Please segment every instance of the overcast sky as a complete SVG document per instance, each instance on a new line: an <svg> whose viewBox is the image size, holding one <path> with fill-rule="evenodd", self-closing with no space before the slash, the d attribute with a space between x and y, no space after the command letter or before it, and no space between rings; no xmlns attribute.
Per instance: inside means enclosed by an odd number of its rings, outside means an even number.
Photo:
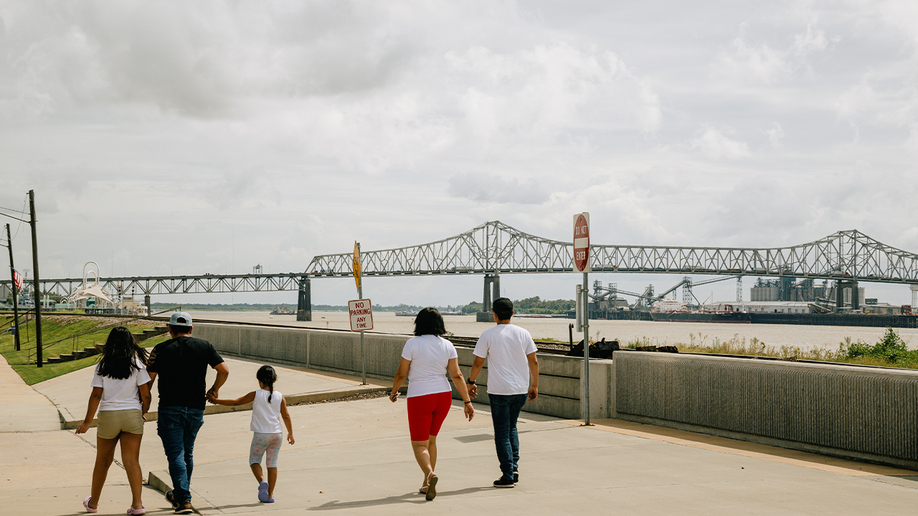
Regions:
<svg viewBox="0 0 918 516"><path fill-rule="evenodd" d="M249 272L260 262L267 272L303 271L313 255L350 251L356 239L367 250L414 245L454 235L495 219L537 236L570 241L572 213L590 211L593 243L666 245L775 247L806 243L843 229L857 229L891 246L918 252L915 206L918 190L918 1L535 1L197 2L0 0L0 207L22 210L28 189L36 190L42 277L78 277L86 260L97 260L104 276ZM481 298L481 277L453 279L370 279L364 293L378 304L458 304ZM502 276L502 288L511 297L571 298L579 276ZM315 280L313 302L339 304L356 297L352 280ZM293 292L252 295L172 296L178 302L296 302ZM595 278L639 291L650 281L664 289L680 278L601 274ZM867 284L867 296L896 303L910 302L908 287ZM12 221L18 269L31 264L29 229ZM700 288L720 299L733 299L733 281Z"/></svg>

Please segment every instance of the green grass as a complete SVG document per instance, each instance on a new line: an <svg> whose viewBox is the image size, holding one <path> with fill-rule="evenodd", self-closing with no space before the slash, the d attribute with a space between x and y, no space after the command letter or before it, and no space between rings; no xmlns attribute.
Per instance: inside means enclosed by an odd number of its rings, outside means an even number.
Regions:
<svg viewBox="0 0 918 516"><path fill-rule="evenodd" d="M125 324L133 333L140 333L144 329L152 329L154 324L149 321L105 319L101 317L88 318L62 315L46 315L42 317L43 359L55 357L98 344L104 344L112 326ZM20 375L27 384L31 385L96 364L101 356L97 355L74 361L52 364L45 364L39 369L35 363L35 324L33 319L28 325L20 323L21 351L15 351L14 337L8 333L0 337L0 352L13 369ZM151 347L167 338L160 336L141 342L142 347ZM5 329L12 318L0 318L0 327Z"/></svg>
<svg viewBox="0 0 918 516"><path fill-rule="evenodd" d="M690 335L689 343L675 343L681 353L703 353L754 356L771 357L786 360L809 360L864 365L918 369L918 350L909 350L907 345L892 328L888 328L883 337L876 344L869 344L859 339L853 342L848 336L839 345L837 350L817 347L805 349L798 346L770 346L754 337L749 341L736 335L729 340L711 339L700 333ZM642 346L661 346L655 339L642 337L633 339L623 346L629 348L634 348Z"/></svg>

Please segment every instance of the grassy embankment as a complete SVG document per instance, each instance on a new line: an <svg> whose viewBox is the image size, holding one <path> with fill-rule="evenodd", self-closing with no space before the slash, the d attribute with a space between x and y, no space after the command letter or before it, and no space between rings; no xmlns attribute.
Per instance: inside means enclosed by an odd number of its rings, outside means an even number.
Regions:
<svg viewBox="0 0 918 516"><path fill-rule="evenodd" d="M918 350L911 350L898 334L891 328L887 328L886 332L876 344L867 343L859 339L853 342L847 336L837 349L817 348L804 349L797 346L770 346L756 338L749 340L735 336L727 341L714 338L711 342L701 333L690 335L690 342L686 344L675 344L679 351L685 353L708 353L753 356L772 357L787 360L810 360L864 365L918 369ZM656 345L652 340L645 337L628 342L623 346L629 348Z"/></svg>
<svg viewBox="0 0 918 516"><path fill-rule="evenodd" d="M674 345L681 353L702 353L769 357L787 360L809 360L864 365L918 369L918 350L910 350L904 340L892 328L888 328L882 338L875 344L867 343L859 339L854 342L847 336L836 350L821 347L806 349L796 346L770 346L754 337L749 341L736 335L728 340L713 339L709 341L707 336L700 333L689 335L689 343L662 343L647 337L636 338L621 344L623 348L631 349L648 346ZM549 338L535 340L568 345L567 341ZM591 344L596 342L599 338L598 332L595 339L591 338Z"/></svg>
<svg viewBox="0 0 918 516"><path fill-rule="evenodd" d="M43 315L42 319L43 355L45 359L88 347L104 343L112 327L125 324L133 333L140 333L145 329L152 329L155 322L140 320L127 320L99 317L84 317L60 315ZM14 337L8 333L0 336L0 352L13 369L30 385L96 364L101 355L93 356L78 360L53 364L45 364L39 369L34 362L35 346L35 324L33 319L27 325L20 321L21 340L21 350L17 352L14 348L15 344ZM143 347L151 347L160 342L164 341L166 337L159 336L140 342ZM4 330L9 327L12 317L0 317L0 327ZM31 350L31 364L26 364Z"/></svg>

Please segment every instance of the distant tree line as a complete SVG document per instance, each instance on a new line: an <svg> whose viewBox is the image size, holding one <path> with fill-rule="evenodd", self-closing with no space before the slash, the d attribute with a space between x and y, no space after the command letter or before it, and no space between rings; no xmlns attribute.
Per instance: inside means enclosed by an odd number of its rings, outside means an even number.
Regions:
<svg viewBox="0 0 918 516"><path fill-rule="evenodd" d="M181 306L183 310L194 311L232 311L269 312L275 309L279 304L253 304L245 303L223 304L185 303L152 303L151 307L153 311L168 309ZM538 296L518 300L513 300L515 312L519 314L565 314L575 308L575 300L543 300ZM465 305L457 305L435 306L442 312L460 312L470 314L480 312L482 308L482 302L473 301ZM426 306L419 305L399 304L397 305L374 305L373 310L379 312L417 312ZM347 311L347 305L312 304L312 311ZM287 304L291 309L296 309L296 302Z"/></svg>
<svg viewBox="0 0 918 516"><path fill-rule="evenodd" d="M575 309L575 300L541 300L539 296L518 300L513 300L514 310L517 314L565 314ZM460 309L464 313L476 313L482 311L482 303L474 301L467 304Z"/></svg>
<svg viewBox="0 0 918 516"><path fill-rule="evenodd" d="M150 303L153 311L169 309L179 306L188 311L246 311L253 312L274 310L280 304L253 304L245 303L223 304L183 303ZM400 304L391 306L379 305L373 305L373 310L379 312L417 312L426 306ZM343 305L312 304L312 311L347 311L348 307ZM460 311L461 306L448 305L435 307L441 311L456 312ZM289 308L296 309L296 303L286 303Z"/></svg>

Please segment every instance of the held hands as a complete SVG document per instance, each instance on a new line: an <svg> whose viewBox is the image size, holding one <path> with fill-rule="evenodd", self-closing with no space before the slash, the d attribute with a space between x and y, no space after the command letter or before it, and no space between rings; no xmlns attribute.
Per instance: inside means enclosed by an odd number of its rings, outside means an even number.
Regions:
<svg viewBox="0 0 918 516"><path fill-rule="evenodd" d="M477 398L478 390L478 386L476 385L468 385L468 392L471 400Z"/></svg>
<svg viewBox="0 0 918 516"><path fill-rule="evenodd" d="M213 404L217 404L217 400L218 400L216 392L208 391L206 395L206 400L211 403Z"/></svg>

